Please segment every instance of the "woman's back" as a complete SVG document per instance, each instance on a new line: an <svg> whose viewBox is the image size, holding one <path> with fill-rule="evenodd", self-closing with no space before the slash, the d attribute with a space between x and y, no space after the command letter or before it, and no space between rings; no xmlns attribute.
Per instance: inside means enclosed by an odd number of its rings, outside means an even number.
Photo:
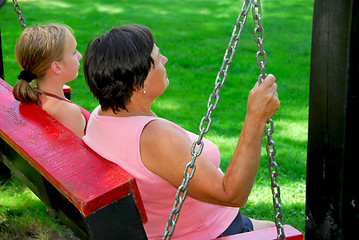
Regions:
<svg viewBox="0 0 359 240"><path fill-rule="evenodd" d="M195 140L198 136L185 130L173 123L161 118L145 116L121 117L111 117L98 115L99 108L95 108L90 119L86 136L83 138L85 143L100 155L117 164L134 176L135 176L149 220L144 226L149 239L157 239L162 237L167 220L173 205L174 199L177 189L165 180L147 169L142 162L140 150L140 142L141 134L146 126L153 121L160 121L177 129L187 136L189 141ZM181 216L176 225L176 230L172 239L213 239L220 235L228 226L232 221L238 212L238 208L226 207L202 202L188 196L182 207ZM219 167L220 154L218 149L214 144L205 139L205 147L202 153L217 167Z"/></svg>

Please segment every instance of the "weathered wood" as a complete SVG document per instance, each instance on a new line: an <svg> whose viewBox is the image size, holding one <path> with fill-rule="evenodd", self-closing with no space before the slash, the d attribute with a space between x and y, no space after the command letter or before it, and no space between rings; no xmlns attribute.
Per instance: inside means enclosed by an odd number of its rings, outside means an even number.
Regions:
<svg viewBox="0 0 359 240"><path fill-rule="evenodd" d="M0 28L0 78L3 79L4 79L4 72L3 61L2 48L1 33L1 25Z"/></svg>
<svg viewBox="0 0 359 240"><path fill-rule="evenodd" d="M277 230L274 226L273 228L271 228L260 230L250 232L246 233L238 234L220 238L218 239L225 240L277 240ZM303 240L303 235L301 232L294 228L288 225L284 225L284 230L286 237L287 240Z"/></svg>
<svg viewBox="0 0 359 240"><path fill-rule="evenodd" d="M147 239L142 224L147 218L134 177L129 174L118 166L100 157L85 145L81 139L36 105L32 104L21 104L13 98L12 87L0 79L0 134L1 140L0 144L1 160L33 190L36 195L47 205L80 237L84 239L122 239L126 236L133 236L129 239ZM104 226L104 221L108 224L102 230L95 226ZM132 212L128 214L113 214L116 213L126 213L126 211Z"/></svg>
<svg viewBox="0 0 359 240"><path fill-rule="evenodd" d="M306 204L306 239L333 239L337 240L355 238L359 224L359 188L353 186L357 181L357 171L359 164L357 157L358 141L356 132L357 122L357 114L359 102L359 46L358 42L359 34L359 1L351 0L316 0L314 6L311 63L310 84L308 146Z"/></svg>
<svg viewBox="0 0 359 240"><path fill-rule="evenodd" d="M71 87L66 85L64 85L63 90L64 93L66 98L69 99L71 99Z"/></svg>

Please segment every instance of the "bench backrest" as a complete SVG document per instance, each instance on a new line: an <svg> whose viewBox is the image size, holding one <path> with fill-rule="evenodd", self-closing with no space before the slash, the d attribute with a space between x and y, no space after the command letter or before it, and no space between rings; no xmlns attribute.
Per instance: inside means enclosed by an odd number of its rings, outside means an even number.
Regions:
<svg viewBox="0 0 359 240"><path fill-rule="evenodd" d="M59 191L57 198L65 198L56 201L67 201L76 208L84 220L128 195L133 200L141 217L142 222L146 222L147 218L139 192L134 177L116 165L99 156L86 146L82 140L35 104L23 104L15 100L12 93L12 87L0 78L0 136L3 140L0 144L1 158L9 168L15 166L20 173L24 175L26 180L36 188L34 192L46 203L50 205L56 205L51 195L53 191ZM49 189L45 184L44 189L49 192L44 194L37 185L36 178L26 172L28 168L32 168L41 175L44 180L52 185ZM18 162L21 160L15 160L14 154L19 156L27 162ZM86 223L82 230L86 232ZM104 221L111 221L104 216ZM13 149L16 153L10 153ZM67 219L72 217L66 215ZM47 190L53 188L57 190Z"/></svg>

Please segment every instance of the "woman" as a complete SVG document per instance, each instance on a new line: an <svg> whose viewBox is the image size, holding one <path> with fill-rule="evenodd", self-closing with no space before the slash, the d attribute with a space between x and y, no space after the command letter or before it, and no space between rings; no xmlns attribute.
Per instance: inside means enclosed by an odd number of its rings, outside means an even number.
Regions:
<svg viewBox="0 0 359 240"><path fill-rule="evenodd" d="M167 219L172 208L177 188L182 182L184 168L191 158L191 144L198 136L183 129L174 123L158 117L151 109L152 102L164 92L169 83L164 65L167 63L167 58L160 53L160 49L154 43L153 36L148 28L140 25L129 25L112 29L89 43L84 59L84 69L86 81L92 93L99 101L100 105L92 113L84 139L85 143L102 156L118 164L136 178L149 220L144 226L149 239L161 239ZM263 132L267 120L275 113L279 106L274 76L269 75L259 87L257 83L249 94L246 119L235 151L225 176L219 169L220 156L218 148L208 140L204 140L204 149L196 162L196 171L188 186L188 195L184 203L172 239L212 239L222 236L272 226L271 222L256 221L240 215L239 207L244 206L252 187L258 170Z"/></svg>
<svg viewBox="0 0 359 240"><path fill-rule="evenodd" d="M19 81L14 87L13 92L15 99L25 103L33 103L37 104L61 123L82 138L90 114L84 109L65 98L63 90L63 86L67 83L73 80L78 76L79 60L83 57L76 49L77 44L71 30L68 26L57 24L47 24L49 25L37 26L25 29L17 41L15 48L15 52L18 63L23 69L18 77ZM36 81L36 86L31 85L32 81Z"/></svg>

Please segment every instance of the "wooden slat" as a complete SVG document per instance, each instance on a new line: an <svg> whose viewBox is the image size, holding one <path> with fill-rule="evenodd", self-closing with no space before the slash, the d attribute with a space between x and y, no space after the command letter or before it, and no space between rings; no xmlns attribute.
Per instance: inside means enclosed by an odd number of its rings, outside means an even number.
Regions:
<svg viewBox="0 0 359 240"><path fill-rule="evenodd" d="M276 240L277 238L277 230L274 226L274 228L270 228L251 232L239 234L234 235L220 238L218 239L222 240ZM287 240L303 240L303 235L301 232L294 228L289 225L284 225L284 230L286 237Z"/></svg>
<svg viewBox="0 0 359 240"><path fill-rule="evenodd" d="M12 91L12 87L0 78L0 137L15 150L25 159L53 185L86 216L118 199L131 193L135 196L137 206L139 210L143 222L148 221L134 177L129 174L118 166L107 161L96 154L83 143L82 139L77 136L40 108L34 104L21 104L13 98Z"/></svg>

